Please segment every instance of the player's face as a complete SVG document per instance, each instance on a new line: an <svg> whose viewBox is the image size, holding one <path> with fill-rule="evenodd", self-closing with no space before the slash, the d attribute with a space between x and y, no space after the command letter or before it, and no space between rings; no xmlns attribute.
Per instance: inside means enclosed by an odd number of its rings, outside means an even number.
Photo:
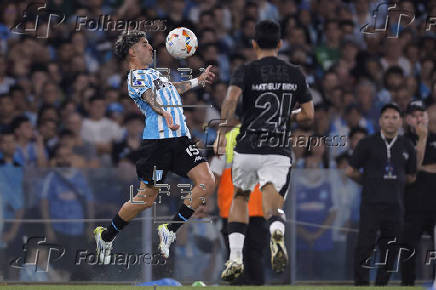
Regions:
<svg viewBox="0 0 436 290"><path fill-rule="evenodd" d="M385 134L393 134L397 133L402 123L402 120L399 113L396 110L392 109L387 109L381 116L379 120L379 123L382 130Z"/></svg>
<svg viewBox="0 0 436 290"><path fill-rule="evenodd" d="M153 49L151 45L149 43L146 38L141 38L141 40L136 44L135 45L135 54L138 59L144 62L144 64L149 65L152 63L153 57Z"/></svg>

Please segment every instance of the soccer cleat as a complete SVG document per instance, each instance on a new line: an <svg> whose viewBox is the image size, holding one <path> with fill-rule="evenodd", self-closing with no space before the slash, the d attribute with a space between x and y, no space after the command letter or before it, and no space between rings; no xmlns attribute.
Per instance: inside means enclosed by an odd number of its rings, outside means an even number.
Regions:
<svg viewBox="0 0 436 290"><path fill-rule="evenodd" d="M287 265L288 261L288 257L284 241L284 236L283 232L279 230L275 230L271 236L270 244L272 269L276 272L283 272L285 269Z"/></svg>
<svg viewBox="0 0 436 290"><path fill-rule="evenodd" d="M244 270L244 266L242 260L238 259L234 260L229 259L225 264L225 268L222 273L221 276L222 280L231 282L232 281L233 281L241 275Z"/></svg>
<svg viewBox="0 0 436 290"><path fill-rule="evenodd" d="M105 265L110 264L111 259L112 241L110 242L106 242L102 239L101 235L104 230L106 230L107 229L101 226L99 226L94 229L94 235L97 247L96 250L99 263L99 264L103 264Z"/></svg>
<svg viewBox="0 0 436 290"><path fill-rule="evenodd" d="M174 242L176 238L176 234L168 229L168 224L163 224L158 227L158 233L160 241L159 245L159 249L161 253L164 257L166 260L169 256L169 252L171 244L172 243Z"/></svg>

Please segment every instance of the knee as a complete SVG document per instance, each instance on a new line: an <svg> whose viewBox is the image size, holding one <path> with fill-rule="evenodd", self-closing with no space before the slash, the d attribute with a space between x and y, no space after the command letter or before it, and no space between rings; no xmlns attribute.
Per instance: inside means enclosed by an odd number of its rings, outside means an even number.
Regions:
<svg viewBox="0 0 436 290"><path fill-rule="evenodd" d="M128 201L123 204L123 208L124 207L129 210L136 210L141 211L151 207L157 196L157 192L152 191L148 191L145 193L138 193L133 199Z"/></svg>
<svg viewBox="0 0 436 290"><path fill-rule="evenodd" d="M212 194L214 192L216 184L214 175L210 172L208 172L208 173L201 177L196 183L197 184L203 189L203 194L206 195Z"/></svg>
<svg viewBox="0 0 436 290"><path fill-rule="evenodd" d="M150 204L141 200L136 200L132 201L129 201L124 203L123 206L127 211L141 211L151 207L152 203Z"/></svg>

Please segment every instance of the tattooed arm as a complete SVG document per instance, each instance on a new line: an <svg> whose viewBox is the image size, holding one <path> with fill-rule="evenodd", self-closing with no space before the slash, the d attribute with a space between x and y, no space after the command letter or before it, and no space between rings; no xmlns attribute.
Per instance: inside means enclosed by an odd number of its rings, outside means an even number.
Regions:
<svg viewBox="0 0 436 290"><path fill-rule="evenodd" d="M170 112L164 110L162 106L157 102L155 94L151 88L148 88L142 95L142 99L147 103L148 103L153 110L160 115L164 117L167 123L168 127L172 130L177 130L180 126L179 124L175 124L173 121L172 114L171 116Z"/></svg>
<svg viewBox="0 0 436 290"><path fill-rule="evenodd" d="M193 85L195 86L200 85L205 88L206 83L207 83L211 84L213 81L215 77L215 75L212 71L213 66L209 65L201 75L197 78L198 82L197 85ZM171 83L175 86L179 94L182 94L192 88L193 88L191 81L184 81L180 82L175 82Z"/></svg>
<svg viewBox="0 0 436 290"><path fill-rule="evenodd" d="M160 115L163 115L165 111L161 105L157 102L155 93L153 91L151 88L148 88L142 95L142 99L147 103L148 103L153 110Z"/></svg>
<svg viewBox="0 0 436 290"><path fill-rule="evenodd" d="M192 88L191 83L190 81L183 81L181 82L174 82L172 83L177 90L178 93L181 94L185 93L187 91Z"/></svg>

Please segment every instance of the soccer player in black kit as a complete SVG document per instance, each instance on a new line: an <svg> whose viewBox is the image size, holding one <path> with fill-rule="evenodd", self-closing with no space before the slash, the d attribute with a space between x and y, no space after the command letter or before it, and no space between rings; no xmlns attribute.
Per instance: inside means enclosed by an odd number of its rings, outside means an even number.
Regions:
<svg viewBox="0 0 436 290"><path fill-rule="evenodd" d="M243 259L242 252L249 218L247 205L250 193L259 182L263 198L263 210L265 217L268 221L271 234L270 244L272 268L277 272L284 271L287 264L288 258L284 242L284 222L282 209L290 181L291 156L290 141L290 121L307 122L312 121L314 113L312 98L308 91L304 75L298 67L281 60L277 56L281 45L280 36L280 28L277 23L269 20L265 20L256 24L255 31L255 38L252 42L258 60L240 66L232 77L226 98L222 105L221 118L231 124L234 124L234 115L238 100L242 96L241 130L237 138L232 169L232 180L235 187L235 192L228 218L228 230L230 250L230 256L221 275L223 280L232 281L243 272ZM223 147L224 133L228 128L221 126L219 131L217 148ZM298 102L301 109L298 113L291 111Z"/></svg>
<svg viewBox="0 0 436 290"><path fill-rule="evenodd" d="M402 230L404 207L403 201L404 197L404 190L406 183L414 182L416 171L416 153L412 143L403 136L399 135L399 130L402 124L402 120L399 107L394 104L386 104L381 110L379 121L381 131L360 140L353 153L350 165L345 171L348 176L363 185L360 210L359 231L354 263L355 286L369 285L369 269L375 266L371 263L374 247L379 246L381 261L377 266L376 285L381 286L387 285L397 256L399 239ZM380 229L380 236L376 241L377 233Z"/></svg>
<svg viewBox="0 0 436 290"><path fill-rule="evenodd" d="M421 100L410 101L407 107L406 118L406 132L405 137L411 140L415 146L417 153L417 176L415 182L406 187L405 198L405 223L401 241L403 247L407 249L403 254L401 258L401 277L403 286L414 286L416 278L416 255L409 254L418 247L420 238L423 232L428 232L432 237L436 223L436 136L436 105L431 106L428 113L425 106ZM429 123L429 117L432 119Z"/></svg>

